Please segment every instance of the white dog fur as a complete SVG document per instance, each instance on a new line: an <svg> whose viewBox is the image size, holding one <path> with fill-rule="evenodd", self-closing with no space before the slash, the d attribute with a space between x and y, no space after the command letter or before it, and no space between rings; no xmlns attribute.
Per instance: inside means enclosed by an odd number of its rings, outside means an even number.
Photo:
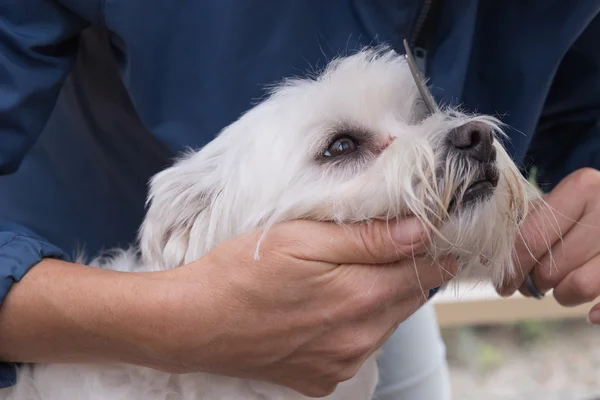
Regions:
<svg viewBox="0 0 600 400"><path fill-rule="evenodd" d="M466 115L455 109L442 109L430 116L421 98L404 57L386 48L367 48L347 57L334 60L321 73L307 78L286 80L273 88L268 97L223 130L219 136L199 151L186 153L171 167L157 174L151 181L148 212L140 232L141 260L133 250L119 252L116 256L97 259L91 264L103 268L142 271L170 269L200 258L222 241L254 228L264 228L265 235L273 223L300 218L348 223L415 215L433 229L430 252L435 258L450 254L458 255L462 266L460 274L492 280L497 285L513 271L512 250L519 223L525 214L529 198L537 198L537 193L522 177L499 142L495 140L499 183L489 198L467 205L460 205L465 188L477 179L477 166L449 151L445 145L450 130L475 120L501 134L499 122L491 117ZM131 365L85 365L53 364L24 366L19 370L17 386L0 391L1 399L35 400L96 399L111 400L216 399L305 399L289 389L265 383L205 374L173 375ZM355 377L339 385L329 400L365 400L371 398L377 383L377 366L372 356ZM328 146L340 135L356 136L360 146L354 153L338 158L328 156ZM452 200L459 206L450 211ZM256 257L261 256L258 242Z"/></svg>

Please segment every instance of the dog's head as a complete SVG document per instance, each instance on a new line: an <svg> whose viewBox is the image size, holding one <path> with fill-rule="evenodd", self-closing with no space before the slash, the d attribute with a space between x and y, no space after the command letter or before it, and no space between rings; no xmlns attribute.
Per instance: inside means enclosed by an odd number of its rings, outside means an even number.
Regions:
<svg viewBox="0 0 600 400"><path fill-rule="evenodd" d="M454 109L440 109L430 113L408 68L406 58L386 49L364 49L353 56L334 60L319 75L309 78L287 80L276 86L265 100L242 116L199 152L190 152L152 179L148 213L140 234L141 249L146 261L164 268L172 268L200 257L221 241L248 230L286 220L302 218L348 223L415 215L432 228L433 235L430 250L436 256L451 254L459 256L464 272L492 278L497 283L512 269L511 256L518 224L525 214L529 195L534 194L496 138L501 134L499 122L491 117L466 115Z"/></svg>

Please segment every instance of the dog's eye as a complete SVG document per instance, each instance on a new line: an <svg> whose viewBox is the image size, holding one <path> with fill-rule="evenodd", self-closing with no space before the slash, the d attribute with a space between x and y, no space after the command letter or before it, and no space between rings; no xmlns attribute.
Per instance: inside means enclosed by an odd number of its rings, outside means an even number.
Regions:
<svg viewBox="0 0 600 400"><path fill-rule="evenodd" d="M358 149L358 145L355 140L349 137L345 136L337 139L330 145L323 155L326 157L336 157L349 154L357 150Z"/></svg>

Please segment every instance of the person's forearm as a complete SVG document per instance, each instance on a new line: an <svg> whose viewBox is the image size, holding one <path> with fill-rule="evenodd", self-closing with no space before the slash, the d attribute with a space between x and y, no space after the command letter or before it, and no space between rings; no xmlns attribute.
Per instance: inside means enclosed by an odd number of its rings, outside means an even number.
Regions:
<svg viewBox="0 0 600 400"><path fill-rule="evenodd" d="M23 362L122 362L146 365L150 363L146 351L159 336L156 327L156 317L165 298L158 289L162 279L160 275L124 273L99 269L50 259L46 259L31 269L23 279L12 287L0 309L0 361Z"/></svg>

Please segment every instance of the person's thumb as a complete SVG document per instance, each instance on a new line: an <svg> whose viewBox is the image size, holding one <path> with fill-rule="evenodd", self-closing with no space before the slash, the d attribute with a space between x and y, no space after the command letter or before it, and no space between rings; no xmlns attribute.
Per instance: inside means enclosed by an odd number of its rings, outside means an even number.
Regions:
<svg viewBox="0 0 600 400"><path fill-rule="evenodd" d="M323 223L307 221L295 221L299 224L297 232L302 232L303 238L295 242L305 244L294 249L294 255L303 259L340 264L379 264L395 262L403 258L411 258L420 251L428 240L428 230L417 218L411 217L405 219L389 221L373 221L369 223L339 225L332 223Z"/></svg>

